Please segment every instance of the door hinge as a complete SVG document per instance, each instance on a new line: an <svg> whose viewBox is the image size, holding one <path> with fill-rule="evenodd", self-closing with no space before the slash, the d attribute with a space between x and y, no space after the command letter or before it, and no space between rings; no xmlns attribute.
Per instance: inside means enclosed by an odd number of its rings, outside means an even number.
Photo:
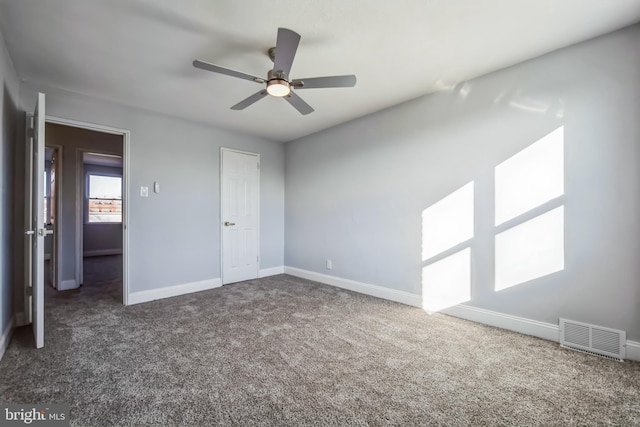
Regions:
<svg viewBox="0 0 640 427"><path fill-rule="evenodd" d="M33 127L29 127L27 131L27 137L32 138L34 137L35 133L35 131Z"/></svg>
<svg viewBox="0 0 640 427"><path fill-rule="evenodd" d="M26 291L26 295L29 296L33 296L33 288L34 287L31 286L27 287Z"/></svg>

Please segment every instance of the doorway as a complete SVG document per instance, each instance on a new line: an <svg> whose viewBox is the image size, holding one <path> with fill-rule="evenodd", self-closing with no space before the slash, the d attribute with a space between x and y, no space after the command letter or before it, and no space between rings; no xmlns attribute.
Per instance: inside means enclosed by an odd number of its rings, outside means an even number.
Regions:
<svg viewBox="0 0 640 427"><path fill-rule="evenodd" d="M90 151L82 151L82 155L77 157L82 161L79 167L82 193L80 199L82 204L81 251L82 260L80 264L80 285L85 286L117 286L120 300L122 287L117 285L122 282L123 222L122 210L123 206L122 190L123 186L123 157L119 155L101 153Z"/></svg>
<svg viewBox="0 0 640 427"><path fill-rule="evenodd" d="M82 191L77 169L78 141L85 142L91 139L103 140L107 137L115 137L117 143L106 144L106 151L113 150L122 158L121 197L120 210L122 237L122 269L121 300L123 304L128 305L128 222L127 195L128 159L130 135L128 131L48 116L45 112L45 93L38 93L34 111L26 113L25 128L25 198L24 223L25 227L23 317L20 324L32 324L36 349L44 346L45 309L44 298L45 283L44 270L45 237L53 232L46 225L51 221L52 209L46 199L55 192L54 228L58 231L55 241L51 246L51 260L55 260L56 290L79 288L81 280L78 263L70 268L76 272L70 280L60 280L69 268L63 260L77 261L80 248L78 240L82 233L79 229L81 204L76 201ZM55 173L46 170L46 143L53 147L58 147L57 160L53 161L57 150L50 151L50 159L55 167ZM76 147L63 133L73 131L93 134L76 139ZM75 152L76 156L71 162L61 159L62 146L67 147L66 152ZM64 195L72 202L65 203ZM46 187L50 187L50 193L45 192Z"/></svg>
<svg viewBox="0 0 640 427"><path fill-rule="evenodd" d="M58 255L57 259L58 291L77 289L82 292L81 286L107 284L115 289L114 298L126 305L128 301L127 246L128 237L127 222L128 218L127 187L127 158L129 139L129 131L51 117L46 117L47 145L60 146L64 153L60 161L58 187L60 210L59 221L53 223L58 231Z"/></svg>

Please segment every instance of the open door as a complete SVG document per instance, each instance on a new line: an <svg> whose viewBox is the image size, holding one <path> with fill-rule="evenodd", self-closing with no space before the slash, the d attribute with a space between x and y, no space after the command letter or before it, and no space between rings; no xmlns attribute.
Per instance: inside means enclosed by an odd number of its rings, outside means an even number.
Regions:
<svg viewBox="0 0 640 427"><path fill-rule="evenodd" d="M25 294L26 300L31 299L32 324L36 346L41 349L44 345L44 237L53 232L46 229L44 221L44 178L45 130L45 97L44 93L39 93L33 117L28 118L30 126L27 133L26 144L26 152L30 157L27 161L31 175L26 189L27 212L31 212L25 233L30 241L27 245L30 249L29 258L27 262L30 267L30 272Z"/></svg>

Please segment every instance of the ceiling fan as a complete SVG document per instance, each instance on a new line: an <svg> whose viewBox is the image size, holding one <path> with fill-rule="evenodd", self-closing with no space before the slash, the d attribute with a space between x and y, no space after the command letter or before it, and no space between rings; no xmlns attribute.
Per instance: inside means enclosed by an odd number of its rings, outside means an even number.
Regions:
<svg viewBox="0 0 640 427"><path fill-rule="evenodd" d="M232 110L242 110L268 95L284 98L298 111L305 116L315 110L295 93L293 89L352 87L356 85L356 75L350 75L319 77L290 80L289 75L301 36L292 30L279 27L277 37L276 46L269 49L268 53L274 64L273 69L268 71L266 79L254 76L199 60L193 60L193 66L197 68L251 81L261 84L266 84L266 87L231 107Z"/></svg>

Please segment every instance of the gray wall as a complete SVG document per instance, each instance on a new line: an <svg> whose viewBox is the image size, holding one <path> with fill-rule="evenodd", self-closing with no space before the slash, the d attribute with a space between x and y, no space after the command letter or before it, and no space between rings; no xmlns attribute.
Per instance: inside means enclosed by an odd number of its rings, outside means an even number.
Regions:
<svg viewBox="0 0 640 427"><path fill-rule="evenodd" d="M79 95L47 88L41 88L47 93L47 111L49 115L124 129L131 131L129 191L129 227L130 291L135 292L212 279L220 277L219 151L221 146L261 153L261 269L282 266L284 257L284 148L282 144L251 136L229 132L196 123L160 115ZM26 84L21 87L21 107L28 111L33 107L38 87ZM139 186L152 186L155 180L161 184L161 194L150 193L148 198L139 197Z"/></svg>
<svg viewBox="0 0 640 427"><path fill-rule="evenodd" d="M421 211L472 180L475 184L475 235L472 246L474 264L470 305L535 320L557 324L559 316L626 330L630 340L640 339L640 63L640 26L634 26L461 84L451 90L427 96L286 144L285 265L413 293L421 294ZM565 270L500 292L493 292L494 235L493 216L493 167L560 126L565 129ZM333 259L333 271L325 270L325 259Z"/></svg>
<svg viewBox="0 0 640 427"><path fill-rule="evenodd" d="M19 91L19 83L5 45L4 40L0 33L0 172L0 337L4 333L12 318L14 311L12 306L14 301L12 281L16 267L13 263L12 254L12 244L14 237L13 227L14 219L13 200L14 190L14 175L23 168L13 166L16 149L17 127L19 123L19 117L17 107Z"/></svg>
<svg viewBox="0 0 640 427"><path fill-rule="evenodd" d="M122 250L123 245L122 224L106 223L90 223L86 222L88 211L87 194L85 189L85 196L83 202L83 213L85 220L83 226L83 250L85 255L90 255L104 253L107 251L110 253L115 253ZM122 168L86 164L84 165L85 187L88 179L88 175L94 173L122 177Z"/></svg>

